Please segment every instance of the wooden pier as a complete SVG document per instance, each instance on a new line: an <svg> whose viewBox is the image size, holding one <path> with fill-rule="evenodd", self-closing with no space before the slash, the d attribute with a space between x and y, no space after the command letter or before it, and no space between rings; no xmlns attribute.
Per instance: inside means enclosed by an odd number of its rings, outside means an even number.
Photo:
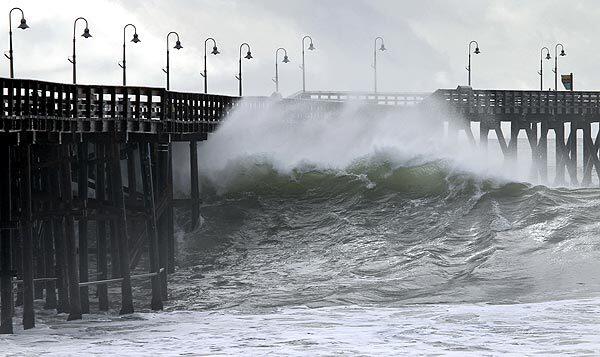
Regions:
<svg viewBox="0 0 600 357"><path fill-rule="evenodd" d="M207 138L232 110L265 106L273 101L267 98L241 99L237 97L167 91L161 88L59 84L42 81L0 78L0 247L0 333L13 333L14 306L23 306L23 328L28 329L35 326L34 300L45 300L44 308L68 314L68 319L79 319L91 310L89 301L96 298L99 311L105 311L117 303L109 300L108 286L115 284L121 288L120 313L126 314L134 312L132 284L150 280L151 292L147 306L159 311L167 297L167 278L176 268L174 206L181 206L191 211L191 230L198 224L200 211L197 152L197 143ZM479 146L486 148L490 131L494 131L503 152L510 158L516 157L518 133L524 129L529 139L536 176L543 181L547 180L547 134L551 129L557 136L557 181L562 182L567 171L572 183L590 183L593 169L600 174L599 137L591 138L591 124L600 120L600 92L476 91L469 88L453 90L439 90L430 95L416 93L390 94L307 92L280 101L281 105L302 104L302 112L295 112L294 119L318 119L341 109L346 100L364 101L367 110L388 111L390 107L418 107L449 122L449 131L464 131L473 143L477 144L471 128L472 121L480 123ZM173 142L188 142L190 151L190 198L182 200L173 199ZM565 142L565 124L583 131L585 168L580 181L577 175L577 137L572 130ZM508 141L501 129L502 122L509 122L512 129Z"/></svg>

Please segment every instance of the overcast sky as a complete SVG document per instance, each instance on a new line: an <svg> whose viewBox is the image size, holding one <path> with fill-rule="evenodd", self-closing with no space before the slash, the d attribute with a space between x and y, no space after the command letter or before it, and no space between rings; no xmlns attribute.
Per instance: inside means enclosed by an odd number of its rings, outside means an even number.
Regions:
<svg viewBox="0 0 600 357"><path fill-rule="evenodd" d="M372 90L372 65L373 39L383 35L388 50L379 56L379 91L432 91L438 88L453 88L466 82L467 43L471 40L479 41L482 53L473 58L473 86L477 88L538 89L540 48L546 45L553 50L557 41L564 44L568 56L559 58L559 73L575 73L575 89L600 90L600 24L600 7L595 0L325 0L3 0L0 9L6 13L14 6L22 7L31 29L14 31L15 69L17 77L66 82L71 82L71 66L67 59L70 55L74 18L81 16L88 18L93 39L79 37L84 28L77 29L79 83L121 84L121 70L116 63L121 60L122 30L126 23L136 24L142 43L128 43L128 85L165 86L165 36L170 31L179 31L184 49L171 52L171 86L173 90L202 91L202 77L204 38L215 37L222 54L208 57L209 92L234 95L238 92L236 79L239 44L249 42L255 59L244 62L245 95L269 95L274 91L274 54L277 47L286 47L292 63L280 65L281 92L286 96L301 89L301 37L311 35L318 50L307 53L307 88L315 90ZM545 61L545 88L553 86L552 61ZM4 59L2 76L8 76L8 60ZM4 32L5 48L8 51L8 33ZM8 27L8 17L4 15L4 28ZM18 25L18 14L14 13L14 22Z"/></svg>

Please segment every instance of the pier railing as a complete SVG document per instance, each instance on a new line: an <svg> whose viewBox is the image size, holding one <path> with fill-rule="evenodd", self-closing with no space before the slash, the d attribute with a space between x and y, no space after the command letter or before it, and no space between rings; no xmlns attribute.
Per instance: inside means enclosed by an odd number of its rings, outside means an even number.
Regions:
<svg viewBox="0 0 600 357"><path fill-rule="evenodd" d="M227 96L195 93L171 92L161 88L64 84L32 80L10 79L1 78L0 83L0 131L6 132L27 130L37 132L86 133L119 132L150 134L190 134L210 132L233 108L239 98Z"/></svg>
<svg viewBox="0 0 600 357"><path fill-rule="evenodd" d="M391 93L357 92L341 91L307 91L305 92L299 92L292 96L293 98L302 99L322 101L341 102L356 101L376 105L403 106L411 106L419 104L426 98L432 94L430 93L413 92Z"/></svg>
<svg viewBox="0 0 600 357"><path fill-rule="evenodd" d="M565 116L597 117L600 113L600 92L586 91L571 92L565 91L527 91L505 90L475 90L460 87L456 89L446 89L438 90L431 96L460 114L469 115L514 115L529 116L533 119L537 116L545 116L549 117L558 115Z"/></svg>
<svg viewBox="0 0 600 357"><path fill-rule="evenodd" d="M17 133L21 136L19 140L35 142L41 141L56 142L68 141L70 133L72 138L87 136L91 138L97 138L102 136L89 134L110 134L112 138L123 141L133 136L143 137L152 141L178 141L206 139L207 134L214 131L220 122L236 108L241 105L250 110L265 108L274 104L297 109L286 111L292 119L318 119L342 107L340 102L320 100L315 101L298 98L273 99L268 97L245 97L243 101L238 97L198 93L189 93L168 91L163 88L95 85L75 85L33 80L0 78L0 133Z"/></svg>

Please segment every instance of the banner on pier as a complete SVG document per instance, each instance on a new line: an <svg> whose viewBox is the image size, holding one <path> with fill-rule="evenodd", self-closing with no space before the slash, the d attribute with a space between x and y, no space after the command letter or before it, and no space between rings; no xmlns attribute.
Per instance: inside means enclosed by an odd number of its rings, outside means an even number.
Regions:
<svg viewBox="0 0 600 357"><path fill-rule="evenodd" d="M561 77L562 83L565 89L571 91L573 90L573 73L572 73L565 75L561 75Z"/></svg>

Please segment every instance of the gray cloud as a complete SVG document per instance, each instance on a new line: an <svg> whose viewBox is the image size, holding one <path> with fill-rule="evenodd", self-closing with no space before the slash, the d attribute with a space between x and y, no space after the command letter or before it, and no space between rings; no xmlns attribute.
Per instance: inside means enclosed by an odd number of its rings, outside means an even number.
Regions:
<svg viewBox="0 0 600 357"><path fill-rule="evenodd" d="M274 51L279 45L288 49L292 63L280 66L282 93L290 94L301 89L300 55L302 34L311 34L318 51L307 53L308 89L372 90L372 52L374 36L383 35L389 50L379 56L381 91L419 90L429 91L442 87L453 87L466 82L466 45L472 39L479 40L483 53L473 59L473 78L475 88L538 88L539 49L563 41L569 56L560 59L560 73L574 72L576 89L595 89L600 78L595 63L599 60L594 36L600 9L593 0L566 1L550 0L527 1L455 0L319 0L168 0L107 0L81 1L7 0L0 7L5 13L13 6L22 6L32 29L25 31L15 30L15 55L18 76L66 82L70 81L70 64L65 60L71 53L72 20L79 15L88 17L94 38L78 40L79 79L83 83L119 84L121 76L117 63L120 59L123 24L133 21L138 27L143 42L128 49L130 85L164 86L165 34L174 29L180 33L184 49L172 55L172 87L176 90L200 91L202 87L201 71L204 39L209 36L217 38L222 55L209 57L209 86L212 93L237 94L236 74L239 43L246 41L251 44L255 60L244 61L245 93L251 95L268 95L273 91ZM547 61L545 71L546 88L552 84L551 61ZM8 75L8 64L5 63L4 75Z"/></svg>

